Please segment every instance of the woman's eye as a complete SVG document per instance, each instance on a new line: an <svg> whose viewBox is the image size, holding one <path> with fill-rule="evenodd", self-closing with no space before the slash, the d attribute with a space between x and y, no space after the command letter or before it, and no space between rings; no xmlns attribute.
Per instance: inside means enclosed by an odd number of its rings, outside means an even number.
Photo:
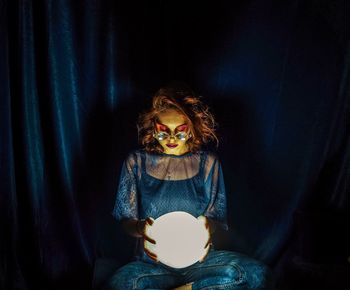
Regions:
<svg viewBox="0 0 350 290"><path fill-rule="evenodd" d="M180 132L176 134L176 137L180 140L185 140L187 136L187 133L185 132Z"/></svg>
<svg viewBox="0 0 350 290"><path fill-rule="evenodd" d="M163 140L167 138L168 136L169 135L165 132L159 132L158 135L159 140Z"/></svg>

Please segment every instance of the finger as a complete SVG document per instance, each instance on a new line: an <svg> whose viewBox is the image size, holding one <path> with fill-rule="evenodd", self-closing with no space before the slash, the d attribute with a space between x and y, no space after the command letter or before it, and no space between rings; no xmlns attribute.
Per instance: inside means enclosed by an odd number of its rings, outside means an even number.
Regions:
<svg viewBox="0 0 350 290"><path fill-rule="evenodd" d="M157 259L157 255L146 248L144 248L144 251L150 256L156 259Z"/></svg>
<svg viewBox="0 0 350 290"><path fill-rule="evenodd" d="M207 244L204 249L206 250L206 254L199 260L199 262L203 262L207 256L209 252L209 249L212 244L211 239L209 239L207 243Z"/></svg>
<svg viewBox="0 0 350 290"><path fill-rule="evenodd" d="M205 226L207 230L209 227L209 220L206 216L205 219Z"/></svg>
<svg viewBox="0 0 350 290"><path fill-rule="evenodd" d="M206 244L204 248L206 248L212 244L212 241L210 237Z"/></svg>
<svg viewBox="0 0 350 290"><path fill-rule="evenodd" d="M153 260L157 262L158 262L157 257L157 255L151 252L145 248L144 250L149 257Z"/></svg>
<svg viewBox="0 0 350 290"><path fill-rule="evenodd" d="M147 216L146 221L149 225L153 225L154 221L154 220L149 217L148 218Z"/></svg>
<svg viewBox="0 0 350 290"><path fill-rule="evenodd" d="M145 234L143 236L144 239L153 244L156 244L156 241L153 239L149 237Z"/></svg>
<svg viewBox="0 0 350 290"><path fill-rule="evenodd" d="M201 263L205 260L209 252L208 250L206 253L199 261Z"/></svg>

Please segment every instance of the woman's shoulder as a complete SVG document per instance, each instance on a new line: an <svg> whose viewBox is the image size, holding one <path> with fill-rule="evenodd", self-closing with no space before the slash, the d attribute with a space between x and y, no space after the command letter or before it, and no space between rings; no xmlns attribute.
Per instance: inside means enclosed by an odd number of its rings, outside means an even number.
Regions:
<svg viewBox="0 0 350 290"><path fill-rule="evenodd" d="M146 153L145 149L139 148L135 148L137 149L133 149L128 152L126 156L129 157L135 156Z"/></svg>
<svg viewBox="0 0 350 290"><path fill-rule="evenodd" d="M218 155L217 153L210 150L203 150L199 151L201 155L203 155L206 159L213 160L219 159Z"/></svg>
<svg viewBox="0 0 350 290"><path fill-rule="evenodd" d="M131 165L135 165L140 163L140 159L142 154L144 154L143 150L141 149L135 149L130 151L126 154L125 161Z"/></svg>

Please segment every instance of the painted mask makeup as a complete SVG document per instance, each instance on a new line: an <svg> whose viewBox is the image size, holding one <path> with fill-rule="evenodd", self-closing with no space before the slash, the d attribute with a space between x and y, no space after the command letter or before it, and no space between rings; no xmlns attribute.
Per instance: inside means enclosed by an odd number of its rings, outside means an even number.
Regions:
<svg viewBox="0 0 350 290"><path fill-rule="evenodd" d="M163 112L158 115L158 120L156 123L154 136L158 141L164 150L164 153L168 154L181 155L187 152L188 150L186 143L189 138L190 138L189 127L186 122L186 118L182 114L175 110L170 109Z"/></svg>

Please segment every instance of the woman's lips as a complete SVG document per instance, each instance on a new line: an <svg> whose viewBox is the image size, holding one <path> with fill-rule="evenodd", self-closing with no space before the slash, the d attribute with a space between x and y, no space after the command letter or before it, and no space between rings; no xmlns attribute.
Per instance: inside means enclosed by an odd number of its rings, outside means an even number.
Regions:
<svg viewBox="0 0 350 290"><path fill-rule="evenodd" d="M178 144L166 144L166 146L170 148L174 148L178 146Z"/></svg>

